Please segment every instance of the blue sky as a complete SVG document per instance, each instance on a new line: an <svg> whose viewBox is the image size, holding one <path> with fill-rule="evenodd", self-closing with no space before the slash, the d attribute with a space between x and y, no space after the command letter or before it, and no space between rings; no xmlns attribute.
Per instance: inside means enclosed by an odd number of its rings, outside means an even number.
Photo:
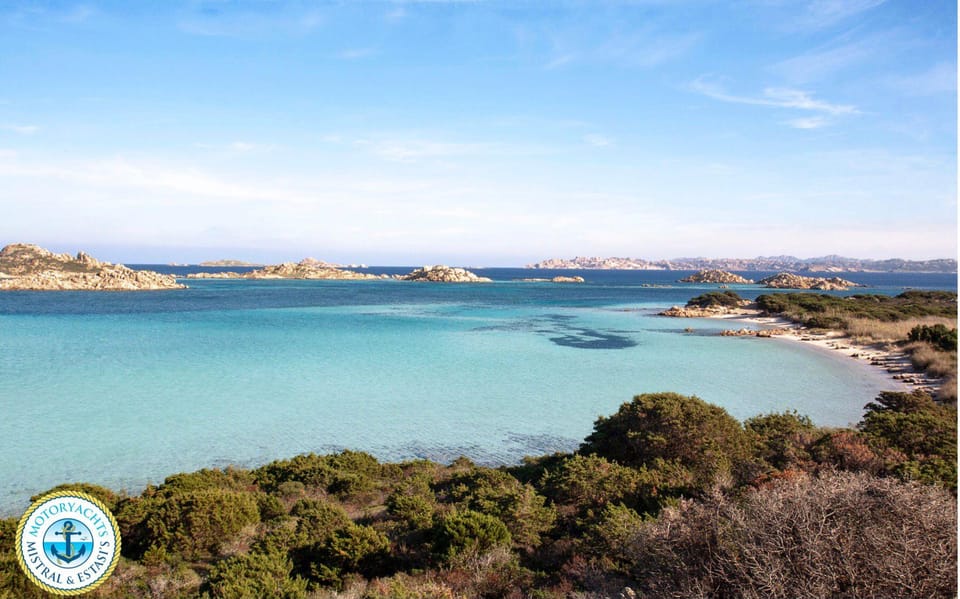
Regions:
<svg viewBox="0 0 960 599"><path fill-rule="evenodd" d="M85 250L114 261L193 261L225 257L273 261L312 256L333 261L397 264L515 265L554 256L737 257L772 255L934 258L957 255L957 4L952 1L841 0L402 1L8 2L0 5L0 244L28 240L61 251Z"/></svg>

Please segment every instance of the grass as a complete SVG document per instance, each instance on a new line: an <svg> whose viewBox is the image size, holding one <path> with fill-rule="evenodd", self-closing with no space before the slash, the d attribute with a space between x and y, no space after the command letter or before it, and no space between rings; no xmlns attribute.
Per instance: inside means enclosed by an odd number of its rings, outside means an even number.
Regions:
<svg viewBox="0 0 960 599"><path fill-rule="evenodd" d="M855 343L896 343L907 339L910 332L914 327L920 325L933 326L941 324L949 328L954 328L958 325L956 319L934 316L929 317L913 318L892 322L860 317L845 318L845 329Z"/></svg>

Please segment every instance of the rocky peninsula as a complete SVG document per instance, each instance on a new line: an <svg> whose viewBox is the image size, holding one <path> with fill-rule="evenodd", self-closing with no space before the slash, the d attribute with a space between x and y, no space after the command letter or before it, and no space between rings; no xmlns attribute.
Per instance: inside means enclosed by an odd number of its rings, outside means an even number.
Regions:
<svg viewBox="0 0 960 599"><path fill-rule="evenodd" d="M708 283L731 284L751 284L755 281L727 271L715 269L705 269L681 279L677 282L688 283Z"/></svg>
<svg viewBox="0 0 960 599"><path fill-rule="evenodd" d="M187 287L177 282L175 276L162 274L152 271L134 270L122 265L100 261L83 252L74 256L64 253L58 254L32 244L9 244L0 251L0 290L77 290L124 291L182 289Z"/></svg>
<svg viewBox="0 0 960 599"><path fill-rule="evenodd" d="M433 265L420 268L399 277L399 280L409 281L432 282L473 283L486 283L493 281L486 277L481 277L463 268L456 268L443 265Z"/></svg>
<svg viewBox="0 0 960 599"><path fill-rule="evenodd" d="M259 269L244 273L233 272L203 273L192 273L186 276L192 279L300 279L323 280L373 280L390 278L389 275L378 275L362 273L338 268L328 263L311 258L306 258L297 263L290 262L266 266Z"/></svg>
<svg viewBox="0 0 960 599"><path fill-rule="evenodd" d="M828 291L841 290L839 291L847 290L853 287L861 287L865 286L854 282L837 277L826 278L818 277L808 277L785 272L781 272L776 275L762 279L758 282L768 288L787 289L804 289Z"/></svg>

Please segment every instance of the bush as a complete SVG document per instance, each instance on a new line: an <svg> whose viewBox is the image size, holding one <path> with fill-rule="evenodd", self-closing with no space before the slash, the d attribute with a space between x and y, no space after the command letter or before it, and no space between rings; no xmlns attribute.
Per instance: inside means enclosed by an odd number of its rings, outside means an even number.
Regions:
<svg viewBox="0 0 960 599"><path fill-rule="evenodd" d="M323 489L338 495L343 496L370 491L376 486L376 481L384 475L386 470L374 457L367 453L346 450L340 453L320 456L311 453L299 455L291 459L275 461L253 471L253 477L262 489L272 493L280 492L282 486L287 495L294 487L286 483L300 483L306 487Z"/></svg>
<svg viewBox="0 0 960 599"><path fill-rule="evenodd" d="M740 423L722 408L707 403L696 397L690 397L674 393L655 393L636 396L631 402L623 404L615 415L599 418L595 423L593 433L587 437L581 447L581 453L598 455L626 466L637 468L655 469L662 462L673 462L689 470L693 476L694 488L690 491L704 491L719 483L749 480L752 476L750 442Z"/></svg>
<svg viewBox="0 0 960 599"><path fill-rule="evenodd" d="M578 514L584 515L587 511L599 511L609 504L620 503L634 503L640 480L640 475L637 470L611 462L605 458L594 455L576 455L562 462L557 469L547 472L540 483L545 493L554 503L572 506Z"/></svg>
<svg viewBox="0 0 960 599"><path fill-rule="evenodd" d="M861 474L841 473L814 479L805 476L766 487L736 500L718 496L701 503L685 501L676 509L667 509L659 520L640 525L624 550L631 555L630 570L636 581L651 596L692 596L763 598L824 597L954 597L957 584L956 500L944 490Z"/></svg>
<svg viewBox="0 0 960 599"><path fill-rule="evenodd" d="M85 493L94 497L104 503L111 512L115 510L119 497L116 493L109 489L101 486L87 483L70 483L59 485L48 490L31 497L29 501L33 502L50 493L61 491L75 491Z"/></svg>
<svg viewBox="0 0 960 599"><path fill-rule="evenodd" d="M800 415L794 411L757 416L744 421L744 428L755 436L757 456L775 469L782 470L795 468L808 469L811 457L807 447L820 434L809 417Z"/></svg>
<svg viewBox="0 0 960 599"><path fill-rule="evenodd" d="M368 577L376 576L382 569L382 564L389 554L390 543L386 536L371 527L352 523L336 531L323 542L314 547L311 552L310 567L311 576L324 585L341 586L345 573L361 572Z"/></svg>
<svg viewBox="0 0 960 599"><path fill-rule="evenodd" d="M950 351L957 352L957 328L948 329L944 324L937 324L932 326L924 325L918 325L911 330L908 336L909 340L914 342L921 341L929 343L942 351Z"/></svg>
<svg viewBox="0 0 960 599"><path fill-rule="evenodd" d="M888 469L906 479L914 479L929 483L940 483L953 490L957 488L956 466L957 462L957 407L938 404L922 390L911 393L895 392L882 392L875 402L866 405L866 413L858 427L879 450L891 450L902 457L887 464Z"/></svg>
<svg viewBox="0 0 960 599"><path fill-rule="evenodd" d="M284 554L273 553L255 553L235 556L217 563L211 570L208 583L211 599L306 599L306 581L297 577L291 578L292 564Z"/></svg>
<svg viewBox="0 0 960 599"><path fill-rule="evenodd" d="M502 521L494 516L471 510L462 510L450 513L439 522L436 532L435 552L447 559L451 559L466 552L482 553L497 547L511 545L511 536L509 531Z"/></svg>
<svg viewBox="0 0 960 599"><path fill-rule="evenodd" d="M545 498L537 493L531 485L521 483L506 472L487 468L476 468L469 471L455 475L444 484L445 491L444 498L462 507L499 518L507 527L515 544L519 547L532 548L539 545L542 534L551 528L556 517L555 510L545 505Z"/></svg>
<svg viewBox="0 0 960 599"><path fill-rule="evenodd" d="M291 515L299 519L296 526L297 545L304 546L325 542L335 531L346 527L352 522L344 510L340 507L324 501L304 499L297 502L291 510Z"/></svg>
<svg viewBox="0 0 960 599"><path fill-rule="evenodd" d="M121 504L117 515L124 541L124 551L138 557L150 546L159 546L190 559L197 559L205 555L213 555L217 553L221 544L232 541L244 528L259 522L259 507L255 494L229 491L218 489L207 489L173 494L168 496L158 495Z"/></svg>
<svg viewBox="0 0 960 599"><path fill-rule="evenodd" d="M724 292L714 291L708 292L694 297L689 300L686 305L688 307L697 307L702 308L721 307L736 308L742 305L745 301L735 291L722 291Z"/></svg>
<svg viewBox="0 0 960 599"><path fill-rule="evenodd" d="M397 488L388 496L386 504L388 513L402 522L405 527L413 530L429 528L432 524L434 515L438 507L436 499L425 480L420 483L409 484Z"/></svg>

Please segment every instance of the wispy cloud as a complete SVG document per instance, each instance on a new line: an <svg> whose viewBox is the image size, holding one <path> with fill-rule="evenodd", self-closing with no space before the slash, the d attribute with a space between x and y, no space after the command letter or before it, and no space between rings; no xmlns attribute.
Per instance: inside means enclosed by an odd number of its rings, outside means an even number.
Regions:
<svg viewBox="0 0 960 599"><path fill-rule="evenodd" d="M233 141L233 142L222 144L199 143L195 146L202 149L239 153L266 152L275 150L277 146L273 144L256 143L247 141Z"/></svg>
<svg viewBox="0 0 960 599"><path fill-rule="evenodd" d="M597 134L589 134L582 137L584 143L593 147L605 147L613 145L615 143L612 138Z"/></svg>
<svg viewBox="0 0 960 599"><path fill-rule="evenodd" d="M678 58L688 53L701 40L701 35L696 32L678 34L662 32L650 27L641 27L628 32L613 30L586 40L580 30L552 32L547 36L551 39L552 50L550 58L543 65L545 69L551 70L570 65L581 64L611 64L625 67L652 68Z"/></svg>
<svg viewBox="0 0 960 599"><path fill-rule="evenodd" d="M786 124L797 129L818 129L827 126L830 122L830 120L822 116L815 116L811 117L799 118L786 121Z"/></svg>
<svg viewBox="0 0 960 599"><path fill-rule="evenodd" d="M794 83L804 83L818 80L858 65L866 61L878 59L891 45L891 38L886 35L875 35L867 38L853 41L836 42L779 62L770 67L771 71Z"/></svg>
<svg viewBox="0 0 960 599"><path fill-rule="evenodd" d="M818 112L834 116L859 114L857 107L853 105L829 103L815 98L811 92L796 89L771 87L765 88L760 96L741 96L729 93L721 86L708 80L704 77L700 77L692 82L689 86L691 90L716 100L733 103L784 108Z"/></svg>
<svg viewBox="0 0 960 599"><path fill-rule="evenodd" d="M221 8L217 5L201 5L201 9L183 15L178 24L179 30L188 34L212 37L258 37L284 35L300 35L307 34L323 25L325 21L324 15L317 10L296 7L288 9L273 7L267 2L263 10L239 9Z"/></svg>
<svg viewBox="0 0 960 599"><path fill-rule="evenodd" d="M5 125L0 125L0 130L10 131L11 132L24 135L32 135L41 129L35 125L3 124Z"/></svg>
<svg viewBox="0 0 960 599"><path fill-rule="evenodd" d="M423 159L446 158L475 154L491 150L491 144L475 143L461 143L416 139L375 139L359 139L352 142L355 146L369 151L378 157L388 161L405 162L415 162Z"/></svg>
<svg viewBox="0 0 960 599"><path fill-rule="evenodd" d="M817 31L840 25L855 17L861 17L865 13L883 4L887 0L807 0L803 1L791 0L755 0L760 6L780 8L787 11L777 26L788 31Z"/></svg>
<svg viewBox="0 0 960 599"><path fill-rule="evenodd" d="M357 60L373 56L377 54L377 50L374 48L355 48L353 49L348 49L338 52L336 56L341 59L346 60Z"/></svg>
<svg viewBox="0 0 960 599"><path fill-rule="evenodd" d="M887 87L894 89L904 95L913 96L924 96L945 93L957 93L957 65L945 62L941 62L920 73L910 75L892 76L885 80Z"/></svg>
<svg viewBox="0 0 960 599"><path fill-rule="evenodd" d="M816 29L821 29L837 25L852 18L860 15L883 4L887 0L811 0L803 4L801 13L791 22L790 26L795 28Z"/></svg>

